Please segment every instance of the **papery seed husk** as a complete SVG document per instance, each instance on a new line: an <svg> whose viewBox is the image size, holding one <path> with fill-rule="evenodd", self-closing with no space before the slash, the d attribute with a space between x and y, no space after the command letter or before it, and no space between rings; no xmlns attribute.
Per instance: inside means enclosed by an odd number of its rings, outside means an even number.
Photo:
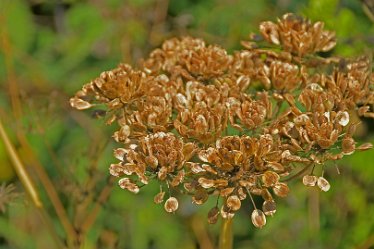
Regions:
<svg viewBox="0 0 374 249"><path fill-rule="evenodd" d="M200 205L204 203L208 200L208 194L205 189L198 189L192 197L192 202L195 204Z"/></svg>
<svg viewBox="0 0 374 249"><path fill-rule="evenodd" d="M353 154L353 153L355 150L355 140L354 142L353 138L349 137L345 137L344 139L343 137L342 144L342 150L345 155L349 155Z"/></svg>
<svg viewBox="0 0 374 249"><path fill-rule="evenodd" d="M78 110L83 110L91 108L93 105L88 102L83 100L76 97L70 99L70 104L72 107L77 109Z"/></svg>
<svg viewBox="0 0 374 249"><path fill-rule="evenodd" d="M263 204L262 209L265 215L269 216L269 215L271 216L275 214L276 210L276 204L274 200L267 200L263 202Z"/></svg>
<svg viewBox="0 0 374 249"><path fill-rule="evenodd" d="M233 218L235 214L234 212L230 212L230 210L227 206L223 205L222 206L220 211L222 218L227 219Z"/></svg>
<svg viewBox="0 0 374 249"><path fill-rule="evenodd" d="M264 186L268 187L271 186L272 186L278 182L280 178L278 174L272 171L266 171L262 176L262 180L264 184Z"/></svg>
<svg viewBox="0 0 374 249"><path fill-rule="evenodd" d="M315 186L317 182L317 177L313 175L305 175L302 180L304 185L307 186Z"/></svg>
<svg viewBox="0 0 374 249"><path fill-rule="evenodd" d="M175 212L178 208L178 200L174 197L169 197L166 201L164 205L165 210L170 213L173 212Z"/></svg>
<svg viewBox="0 0 374 249"><path fill-rule="evenodd" d="M373 144L371 143L365 143L361 145L356 148L357 150L362 151L368 150L373 148Z"/></svg>
<svg viewBox="0 0 374 249"><path fill-rule="evenodd" d="M274 185L273 190L276 195L280 197L286 197L288 195L289 191L289 186L288 188L287 184L283 183L278 183Z"/></svg>
<svg viewBox="0 0 374 249"><path fill-rule="evenodd" d="M162 191L160 192L156 195L155 194L154 201L157 205L158 204L162 203L164 199L165 192Z"/></svg>
<svg viewBox="0 0 374 249"><path fill-rule="evenodd" d="M200 177L198 180L199 184L204 188L210 188L214 186L214 180L205 178L204 177Z"/></svg>
<svg viewBox="0 0 374 249"><path fill-rule="evenodd" d="M226 203L227 207L231 209L232 211L236 211L240 209L241 205L241 202L238 196L234 195L227 197Z"/></svg>
<svg viewBox="0 0 374 249"><path fill-rule="evenodd" d="M234 190L236 188L232 187L228 187L228 188L223 189L220 191L220 195L224 197L226 197L231 194Z"/></svg>
<svg viewBox="0 0 374 249"><path fill-rule="evenodd" d="M237 191L239 199L242 200L246 199L247 195L245 191L244 192L244 188L240 187L239 186Z"/></svg>
<svg viewBox="0 0 374 249"><path fill-rule="evenodd" d="M265 224L266 226L266 219L265 215L261 210L257 209L253 210L253 211L251 215L251 219L254 226L258 228L262 228Z"/></svg>
<svg viewBox="0 0 374 249"><path fill-rule="evenodd" d="M118 148L114 150L114 155L116 159L117 157L117 159L122 161L123 159L124 161L124 156L126 155L127 151L126 149L122 148Z"/></svg>
<svg viewBox="0 0 374 249"><path fill-rule="evenodd" d="M330 188L331 187L329 182L323 177L319 177L317 183L318 186L322 191L327 192Z"/></svg>
<svg viewBox="0 0 374 249"><path fill-rule="evenodd" d="M208 223L211 224L215 224L217 222L219 213L219 208L217 207L213 207L208 213Z"/></svg>

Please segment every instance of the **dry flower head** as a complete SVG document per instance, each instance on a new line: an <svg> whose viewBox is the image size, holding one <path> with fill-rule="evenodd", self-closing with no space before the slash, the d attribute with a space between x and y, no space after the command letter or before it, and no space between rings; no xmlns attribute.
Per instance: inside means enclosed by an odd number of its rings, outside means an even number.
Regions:
<svg viewBox="0 0 374 249"><path fill-rule="evenodd" d="M332 50L336 43L335 32L325 30L322 22L314 22L293 14L286 14L275 23L267 21L260 24L260 32L267 45L253 41L243 41L244 49L231 54L218 45L208 45L203 40L190 37L174 38L166 41L143 60L139 69L123 64L112 70L103 73L97 78L85 85L70 101L71 106L79 110L98 108L106 110L107 124L118 123L118 128L113 137L121 146L113 152L118 162L110 165L109 170L114 177L119 177L119 187L137 194L143 186L154 180L160 184L160 191L154 198L155 203L164 205L166 211L172 213L178 211L180 194L191 195L193 204L201 205L214 195L218 203L208 212L208 222L214 225L219 217L231 218L250 200L253 205L251 220L255 227L262 228L266 223L266 217L276 214L276 197L285 198L290 190L285 180L288 175L297 175L300 167L309 172L301 179L304 185L328 191L331 184L322 176L315 176L312 172L315 167L325 168L329 161L336 161L345 156L372 148L370 143L359 145L353 138L356 125L351 115L374 118L373 106L374 102L372 65L369 58L346 59L334 57L324 58L315 53ZM251 195L259 196L263 199L262 210L255 206Z"/></svg>

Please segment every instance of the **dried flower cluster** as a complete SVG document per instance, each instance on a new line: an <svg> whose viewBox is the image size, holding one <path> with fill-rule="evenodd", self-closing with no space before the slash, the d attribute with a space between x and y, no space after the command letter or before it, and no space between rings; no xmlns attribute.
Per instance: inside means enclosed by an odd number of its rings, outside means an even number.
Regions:
<svg viewBox="0 0 374 249"><path fill-rule="evenodd" d="M165 41L161 48L154 50L138 69L122 64L115 69L105 72L89 83L70 100L71 105L80 110L97 107L106 109L108 125L116 121L120 127L112 137L123 146L113 152L119 163L110 165L110 173L116 177L120 177L119 186L137 194L142 186L155 179L160 183L160 191L154 198L155 203L164 203L166 212L175 212L178 208L178 193L191 195L193 204L201 205L211 196L216 196L217 203L208 214L208 223L215 223L220 215L224 218L231 218L242 206L243 201L250 200L254 207L251 219L256 228L266 225L266 216L272 216L276 211L275 197L286 197L290 190L284 177L302 169L306 174L301 181L307 186L317 186L323 191L328 191L331 185L324 177L313 175L314 166L324 167L328 161L337 160L358 150L371 149L371 143L358 146L352 137L357 124L352 121L352 115L356 115L373 118L374 93L373 88L374 77L370 60L365 57L355 59L321 58L315 52L332 50L336 43L334 33L324 29L321 22L315 23L292 14L285 14L277 23L267 22L260 23L260 30L264 41L270 43L275 49L264 48L253 40L242 42L245 49L230 54L217 45L208 45L202 40L189 37L177 38ZM256 207L252 195L262 196L263 207Z"/></svg>

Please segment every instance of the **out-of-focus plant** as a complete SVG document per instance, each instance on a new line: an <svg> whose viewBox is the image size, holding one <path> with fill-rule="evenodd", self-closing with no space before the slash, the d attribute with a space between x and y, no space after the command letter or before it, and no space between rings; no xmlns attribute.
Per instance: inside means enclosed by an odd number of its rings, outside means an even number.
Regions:
<svg viewBox="0 0 374 249"><path fill-rule="evenodd" d="M110 174L121 178L118 183L120 187L136 193L151 181L157 181L161 190L154 198L154 203L164 203L165 211L173 213L179 209L178 196L182 194L191 195L193 204L201 205L211 197L216 198L216 204L208 213L208 223L216 223L220 213L224 220L221 231L220 248L232 248L231 221L246 199L250 199L253 206L251 219L254 226L261 228L266 224L266 216L273 216L277 210L274 196L286 197L290 191L286 181L303 175L303 184L327 192L331 187L323 172L330 161L336 161L355 152L372 148L370 142L357 146L353 136L358 123L351 118L354 113L361 117L373 118L374 90L371 60L366 57L351 59L332 57L321 58L317 53L330 51L336 44L335 33L324 29L323 22L313 22L293 14L286 14L275 23L267 21L260 24L261 35L252 34L249 41L242 42L245 49L230 54L218 45L208 45L202 40L189 37L169 39L160 48L153 51L143 62L140 69L133 69L130 65L122 64L110 71L103 72L100 76L84 86L70 101L71 106L79 110L95 108L105 111L107 124L118 122L119 128L112 137L123 146L113 151L119 162L110 166ZM257 207L252 195L257 195L263 198L262 208ZM315 174L315 168L321 168L322 174Z"/></svg>
<svg viewBox="0 0 374 249"><path fill-rule="evenodd" d="M217 43L231 51L240 47L239 40L244 40L249 30L254 30L260 22L291 11L304 14L314 20L324 20L327 29L336 30L339 43L333 50L320 55L328 57L332 54L355 55L362 54L365 47L372 48L372 23L362 10L362 4L371 1L345 0L338 1L278 0L265 1L261 0L208 0L200 1L178 0L110 0L106 1L88 0L83 1L67 0L2 0L0 6L0 117L15 153L32 182L42 205L35 206L32 198L14 198L4 213L0 215L0 248L55 248L59 246L73 248L195 248L211 248L219 230L219 226L209 226L202 217L215 205L216 199L210 197L204 205L196 206L187 198L178 198L179 210L172 216L162 212L163 205L152 205L153 197L160 189L156 181L151 181L141 195L134 195L119 188L112 188L107 169L114 143L107 135L113 131L114 126L104 127L102 123L89 120L104 114L99 108L89 116L68 107L68 100L80 83L88 80L102 70L114 67L119 61L134 64L168 37L191 35L203 38L208 44ZM372 234L373 220L366 218L373 216L373 185L371 180L374 176L371 150L365 153L356 153L339 161L340 177L334 177L337 173L335 167L323 167L325 179L335 178L330 192L320 194L317 188L305 188L297 181L287 183L293 192L283 201L276 202L279 211L263 229L256 229L250 225L251 219L234 219L235 248L350 248L360 245L360 248L369 248L374 242ZM23 186L9 166L14 166L8 153L10 146L3 148L0 140L0 181L16 186L17 193L30 190ZM372 142L372 123L365 118L357 130L355 141ZM245 215L251 208L250 201L244 201L239 212ZM253 196L256 205L260 207L263 201L261 196ZM321 175L321 167L315 167L315 175ZM359 121L353 112L350 121ZM341 13L348 13L349 18L341 18Z"/></svg>

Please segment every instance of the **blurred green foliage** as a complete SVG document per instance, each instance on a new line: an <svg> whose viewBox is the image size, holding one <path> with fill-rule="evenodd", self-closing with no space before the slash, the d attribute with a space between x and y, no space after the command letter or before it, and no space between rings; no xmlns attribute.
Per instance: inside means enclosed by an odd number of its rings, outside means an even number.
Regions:
<svg viewBox="0 0 374 249"><path fill-rule="evenodd" d="M166 214L161 206L153 204L153 196L158 190L156 186L150 185L137 196L112 186L107 170L109 164L113 162L112 149L116 146L109 136L114 128L107 127L102 119L94 119L94 114L77 112L68 106L68 99L84 83L97 76L100 72L115 67L120 61L134 64L169 37L189 34L206 39L210 43L217 43L230 50L240 48L240 40L245 39L250 32L257 32L257 25L264 20L272 20L286 12L295 12L326 23L327 28L336 30L339 45L332 52L337 55L350 56L372 53L374 46L374 25L362 10L362 2L357 0L189 0L111 0L107 1L89 0L0 0L0 116L20 156L38 188L50 221L58 236L64 244L67 238L65 229L57 215L43 177L38 170L38 164L51 180L66 211L68 219L80 237L81 248L214 248L219 226L208 226L205 217L207 210L214 205L215 200L211 200L199 209L192 205L189 199L184 199L180 210L174 215ZM291 183L292 194L286 199L279 202L278 212L262 230L254 229L250 222L250 207L238 214L234 226L234 248L374 248L374 150L356 154L338 163L341 174L337 174L335 165L328 165L325 172L331 180L332 190L324 195L304 187L299 179ZM9 204L7 212L0 215L0 248L55 248L51 233L29 201L20 200ZM0 143L0 181L13 182L18 185L18 192L24 192L22 187L11 168L4 146ZM359 140L373 142L373 123L366 120L361 126ZM21 106L19 112L13 99L18 99Z"/></svg>

